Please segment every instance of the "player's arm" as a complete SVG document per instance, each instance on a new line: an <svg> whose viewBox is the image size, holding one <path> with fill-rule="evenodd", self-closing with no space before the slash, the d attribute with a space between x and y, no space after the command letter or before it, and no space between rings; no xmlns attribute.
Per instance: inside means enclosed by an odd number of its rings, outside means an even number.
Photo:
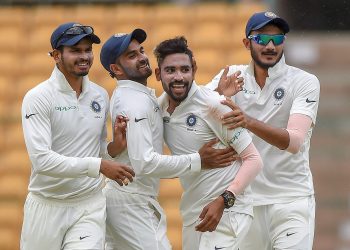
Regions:
<svg viewBox="0 0 350 250"><path fill-rule="evenodd" d="M109 143L107 148L108 150L108 154L113 158L117 156L119 154L126 149L127 145L126 134L127 127L127 123L129 120L129 118L125 116L119 115L117 115L115 120L112 125L113 135L113 140Z"/></svg>
<svg viewBox="0 0 350 250"><path fill-rule="evenodd" d="M308 131L312 125L312 121L310 117L306 115L297 113L290 115L288 122L287 128L280 128L272 126L247 115L231 100L229 99L222 101L222 103L230 107L233 110L223 115L223 123L229 127L229 129L234 129L239 126L244 127L268 143L277 147L282 150L286 150L294 154L298 152L306 137Z"/></svg>
<svg viewBox="0 0 350 250"><path fill-rule="evenodd" d="M242 193L261 170L263 163L259 153L252 142L252 140L247 130L240 127L230 131L226 126L221 123L220 116L230 110L225 106L220 104L218 97L214 97L208 102L208 109L205 113L207 114L205 119L210 127L221 140L223 144L227 144L233 148L239 155L242 161L242 163L235 177L230 185L227 189L229 191L236 196ZM225 206L223 198L220 196L205 207L200 215L201 222L195 229L203 232L208 231L214 231L220 220Z"/></svg>
<svg viewBox="0 0 350 250"><path fill-rule="evenodd" d="M230 185L226 190L230 192L236 197L243 192L246 188L254 179L261 169L263 165L262 160L258 152L253 143L251 143L239 154L242 160L242 164L234 179ZM220 196L214 200L204 207L199 217L201 221L196 227L196 230L203 232L210 231L214 231L219 223L225 208L224 197Z"/></svg>
<svg viewBox="0 0 350 250"><path fill-rule="evenodd" d="M49 102L49 98L30 92L24 98L22 105L22 124L25 142L30 159L32 163L33 173L59 178L76 178L88 176L95 178L99 176L101 164L101 158L93 157L69 157L59 154L52 150L52 140L50 114L51 103ZM118 169L122 166L117 162L113 167Z"/></svg>

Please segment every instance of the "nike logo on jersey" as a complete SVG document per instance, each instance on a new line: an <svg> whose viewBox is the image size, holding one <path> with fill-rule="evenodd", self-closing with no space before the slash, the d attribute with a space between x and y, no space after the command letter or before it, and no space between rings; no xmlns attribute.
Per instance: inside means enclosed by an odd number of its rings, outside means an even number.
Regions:
<svg viewBox="0 0 350 250"><path fill-rule="evenodd" d="M32 116L36 115L38 113L33 113L28 115L27 113L25 116L26 119L28 119Z"/></svg>
<svg viewBox="0 0 350 250"><path fill-rule="evenodd" d="M135 118L135 121L136 123L145 119L148 119L146 118L141 118L139 119Z"/></svg>
<svg viewBox="0 0 350 250"><path fill-rule="evenodd" d="M293 233L287 233L286 235L287 237L293 235L297 233L295 232L291 232Z"/></svg>
<svg viewBox="0 0 350 250"><path fill-rule="evenodd" d="M309 100L307 97L306 102L308 103L312 103L317 101L314 100Z"/></svg>
<svg viewBox="0 0 350 250"><path fill-rule="evenodd" d="M215 246L215 250L225 249L223 248L225 247L219 247Z"/></svg>
<svg viewBox="0 0 350 250"><path fill-rule="evenodd" d="M88 235L86 236L80 236L79 239L82 240L86 238L91 236L92 235Z"/></svg>

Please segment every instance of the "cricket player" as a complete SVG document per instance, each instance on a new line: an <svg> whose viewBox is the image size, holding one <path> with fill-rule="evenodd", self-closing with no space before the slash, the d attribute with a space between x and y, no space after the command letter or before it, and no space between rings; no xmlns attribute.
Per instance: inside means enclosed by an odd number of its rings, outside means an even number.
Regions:
<svg viewBox="0 0 350 250"><path fill-rule="evenodd" d="M127 149L119 155L111 147L108 153L117 160L132 166L136 174L134 182L126 186L120 187L113 181L108 179L104 191L107 201L107 226L106 249L139 250L155 249L160 250L167 250L171 249L166 233L166 221L165 214L157 200L160 178L170 178L198 172L203 168L210 167L224 167L230 165L234 159L232 149L212 149L213 141L185 155L177 156L163 155L163 123L162 114L154 90L147 87L147 79L152 73L147 56L142 45L146 38L146 32L141 29L136 29L129 34L121 33L111 36L103 45L100 56L101 62L110 75L118 80L118 86L113 93L111 100L111 114L113 122L117 116L123 115L129 119L126 132Z"/></svg>
<svg viewBox="0 0 350 250"><path fill-rule="evenodd" d="M73 249L100 250L104 249L105 234L106 202L102 193L103 179L101 173L121 185L125 177L131 182L135 172L128 166L113 161L101 160L100 156L106 154L106 121L109 107L108 94L103 88L90 81L87 75L93 62L92 44L101 42L92 27L70 22L58 26L52 34L51 39L52 52L49 52L56 64L50 78L34 87L25 95L22 106L22 122L25 142L32 165L32 169L29 185L29 192L24 207L24 218L20 246L21 250L50 250Z"/></svg>
<svg viewBox="0 0 350 250"><path fill-rule="evenodd" d="M248 65L233 65L220 73L208 84L209 88L221 90L226 88L223 84L218 85L220 78L227 78L237 70L241 71L245 83L243 89L232 98L233 101L223 101L234 110L225 116L225 123L235 123L231 128L244 127L252 133L253 141L261 155L264 162L264 167L252 184L254 207L254 220L240 250L256 250L287 249L312 250L315 220L315 203L313 182L309 164L309 152L311 135L315 125L320 93L320 85L317 77L298 68L290 66L285 63L284 50L286 35L289 31L289 26L287 22L272 12L260 12L252 15L246 25L246 36L243 40L244 46L251 52L252 62Z"/></svg>
<svg viewBox="0 0 350 250"><path fill-rule="evenodd" d="M232 146L241 158L228 167L218 169L204 170L179 177L184 191L181 200L181 212L183 219L183 250L190 250L237 249L243 237L249 229L253 216L251 194L249 184L255 177L262 167L262 161L246 129L240 127L229 131L221 122L220 117L230 109L219 102L225 98L217 93L204 87L200 87L194 82L196 67L192 52L188 47L186 39L182 37L177 37L173 39L166 40L157 45L154 51L158 64L156 71L157 80L161 82L165 92L159 99L161 109L163 113L165 140L173 155L178 155L196 152L202 144L217 137L221 140L216 147Z"/></svg>

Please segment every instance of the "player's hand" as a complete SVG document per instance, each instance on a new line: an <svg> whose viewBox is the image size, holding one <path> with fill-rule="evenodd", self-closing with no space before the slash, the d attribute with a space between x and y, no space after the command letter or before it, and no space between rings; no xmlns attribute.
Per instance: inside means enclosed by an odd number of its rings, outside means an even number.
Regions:
<svg viewBox="0 0 350 250"><path fill-rule="evenodd" d="M243 77L239 77L241 73L241 71L237 71L233 74L228 76L229 66L226 66L221 76L219 81L217 90L219 94L230 97L242 90L242 86L244 85L244 81Z"/></svg>
<svg viewBox="0 0 350 250"><path fill-rule="evenodd" d="M123 151L127 146L126 132L127 130L127 123L129 120L129 118L121 115L118 115L116 118L113 129L113 141L109 143L108 148L108 152L111 157L114 157Z"/></svg>
<svg viewBox="0 0 350 250"><path fill-rule="evenodd" d="M199 217L199 219L202 221L195 227L196 231L204 232L208 231L210 232L214 231L219 223L223 213L225 207L224 206L224 201L223 199L220 195L218 198L211 202L206 206L203 209Z"/></svg>
<svg viewBox="0 0 350 250"><path fill-rule="evenodd" d="M238 127L242 127L247 128L248 124L251 119L251 118L242 111L239 106L234 103L231 98L226 98L226 100L221 101L221 103L231 108L233 110L232 111L225 114L221 117L222 123L227 126L228 129L234 129Z"/></svg>
<svg viewBox="0 0 350 250"><path fill-rule="evenodd" d="M116 181L120 186L127 185L128 185L128 183L132 182L135 175L135 173L132 168L124 164L112 161L102 159L100 167L100 172L106 176L108 178Z"/></svg>
<svg viewBox="0 0 350 250"><path fill-rule="evenodd" d="M200 155L202 168L208 169L209 168L217 168L226 167L232 164L239 157L236 151L231 147L230 147L223 149L217 149L213 148L214 145L220 141L218 139L214 139L203 145L198 152Z"/></svg>

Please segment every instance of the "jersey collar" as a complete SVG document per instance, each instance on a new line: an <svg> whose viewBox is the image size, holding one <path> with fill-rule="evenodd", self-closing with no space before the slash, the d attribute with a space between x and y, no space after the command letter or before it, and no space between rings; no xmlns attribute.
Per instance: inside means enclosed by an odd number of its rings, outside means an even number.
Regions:
<svg viewBox="0 0 350 250"><path fill-rule="evenodd" d="M66 79L63 73L59 70L57 66L55 66L50 79L54 80L53 81L53 83L58 90L64 92L74 92L74 91L71 86ZM87 75L83 77L82 89L82 93L80 94L85 94L89 89L89 84L90 82L88 77Z"/></svg>
<svg viewBox="0 0 350 250"><path fill-rule="evenodd" d="M130 80L118 80L118 87L123 88L128 88L145 93L154 97L156 97L155 92L155 90L148 87L140 83Z"/></svg>

